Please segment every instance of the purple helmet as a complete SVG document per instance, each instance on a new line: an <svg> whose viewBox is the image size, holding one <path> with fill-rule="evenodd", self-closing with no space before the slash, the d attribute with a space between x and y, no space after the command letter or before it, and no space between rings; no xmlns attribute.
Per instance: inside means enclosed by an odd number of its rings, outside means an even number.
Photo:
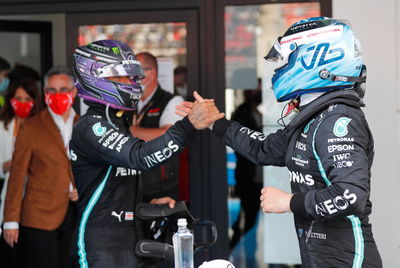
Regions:
<svg viewBox="0 0 400 268"><path fill-rule="evenodd" d="M141 79L144 78L144 73L141 65L137 60L132 50L127 44L114 40L99 40L84 46L76 48L74 54L75 65L73 68L75 79L75 84L78 90L78 96L90 102L94 102L109 105L114 109L131 110L135 110L137 102L139 101L143 93L142 87L140 83ZM119 76L128 76L131 81L129 84L109 80L108 77L116 77Z"/></svg>

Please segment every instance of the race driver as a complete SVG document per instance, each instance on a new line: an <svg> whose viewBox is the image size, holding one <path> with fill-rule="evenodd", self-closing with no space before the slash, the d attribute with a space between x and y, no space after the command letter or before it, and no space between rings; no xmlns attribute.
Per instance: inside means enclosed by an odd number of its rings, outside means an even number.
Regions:
<svg viewBox="0 0 400 268"><path fill-rule="evenodd" d="M374 145L373 138L362 110L366 76L360 44L355 34L346 22L324 17L316 17L302 20L294 24L278 39L265 59L275 64L272 80L272 88L278 102L290 101L289 108L298 105L298 113L284 129L268 135L249 129L233 121L222 119L214 123L213 132L223 140L225 144L258 165L286 166L289 171L292 193L287 193L275 187L264 187L260 198L263 211L267 213L293 212L299 242L303 267L319 268L324 267L382 267L382 261L374 240L368 217L371 213L370 190L371 169L374 153ZM180 107L181 115L191 114L198 104L204 101L200 95L195 94L197 103L186 102Z"/></svg>
<svg viewBox="0 0 400 268"><path fill-rule="evenodd" d="M139 176L141 172L154 168L164 163L184 148L195 129L203 129L215 120L223 117L211 102L205 104L208 108L200 110L196 115L197 119L190 122L186 117L174 125L163 135L153 140L145 142L131 135L128 128L131 121L130 112L134 110L143 93L140 81L144 76L143 69L129 46L121 42L113 40L101 40L77 48L74 53L74 68L75 82L79 95L89 107L87 113L79 119L74 128L70 146L71 161L76 185L80 198L77 204L79 220L76 233L76 248L74 254L74 266L79 267L130 267L149 267L139 261L134 252L135 242L142 235L140 222L135 216L135 204L141 201L141 181ZM174 201L167 197L153 202L160 203L167 202L173 207Z"/></svg>

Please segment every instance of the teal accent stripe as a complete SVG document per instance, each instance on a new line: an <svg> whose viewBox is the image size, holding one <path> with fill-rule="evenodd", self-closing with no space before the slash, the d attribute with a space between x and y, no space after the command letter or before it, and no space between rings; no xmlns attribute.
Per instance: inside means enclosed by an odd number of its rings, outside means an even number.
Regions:
<svg viewBox="0 0 400 268"><path fill-rule="evenodd" d="M107 181L112 168L112 166L110 165L106 174L106 175L103 180L97 188L92 196L89 201L84 211L80 222L78 234L78 251L80 267L85 268L89 268L88 263L86 257L85 245L84 238L87 221L91 213L93 208L96 204L104 188Z"/></svg>
<svg viewBox="0 0 400 268"><path fill-rule="evenodd" d="M362 266L363 261L364 257L364 241L362 233L361 224L359 218L353 215L347 217L351 222L353 227L353 231L355 243L355 257L353 261L353 268L361 268Z"/></svg>
<svg viewBox="0 0 400 268"><path fill-rule="evenodd" d="M307 124L305 127L303 131L304 134L307 134L308 130L309 132L310 125L316 120L314 119L313 119L308 123Z"/></svg>
<svg viewBox="0 0 400 268"><path fill-rule="evenodd" d="M361 268L362 266L363 261L364 257L364 241L361 227L361 223L358 217L354 216L355 215L351 215L346 217L351 221L352 225L355 243L355 254L353 262L353 268ZM327 177L326 173L323 167L322 163L318 154L315 147L315 139L316 133L322 121L320 121L317 126L314 132L312 141L313 153L317 161L320 173L326 184L330 187L331 183Z"/></svg>
<svg viewBox="0 0 400 268"><path fill-rule="evenodd" d="M329 186L331 185L331 183L327 177L326 173L323 167L322 163L318 154L316 151L315 146L315 139L316 133L319 127L322 122L323 121L320 121L317 126L314 132L313 136L312 145L313 149L313 153L317 161L320 173L326 184Z"/></svg>

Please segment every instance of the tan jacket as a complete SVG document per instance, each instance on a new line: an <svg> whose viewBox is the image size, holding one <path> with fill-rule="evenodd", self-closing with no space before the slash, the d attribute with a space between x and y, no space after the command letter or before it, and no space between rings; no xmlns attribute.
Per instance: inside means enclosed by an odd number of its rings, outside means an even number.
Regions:
<svg viewBox="0 0 400 268"><path fill-rule="evenodd" d="M63 221L67 211L69 200L69 185L73 180L71 165L59 130L49 112L48 109L45 109L35 116L27 120L21 127L15 145L7 191L5 202L4 217L4 222L18 222L24 226L45 230L53 230L59 227Z"/></svg>

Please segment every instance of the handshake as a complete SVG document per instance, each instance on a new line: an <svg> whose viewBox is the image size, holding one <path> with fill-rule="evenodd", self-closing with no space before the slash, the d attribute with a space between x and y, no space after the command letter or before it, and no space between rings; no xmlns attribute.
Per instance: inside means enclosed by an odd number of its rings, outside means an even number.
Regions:
<svg viewBox="0 0 400 268"><path fill-rule="evenodd" d="M203 99L195 90L194 94L195 102L184 101L181 105L176 106L176 113L184 117L187 116L189 120L197 130L201 130L212 126L214 122L224 117L226 114L219 112L218 108L217 108L213 99Z"/></svg>

